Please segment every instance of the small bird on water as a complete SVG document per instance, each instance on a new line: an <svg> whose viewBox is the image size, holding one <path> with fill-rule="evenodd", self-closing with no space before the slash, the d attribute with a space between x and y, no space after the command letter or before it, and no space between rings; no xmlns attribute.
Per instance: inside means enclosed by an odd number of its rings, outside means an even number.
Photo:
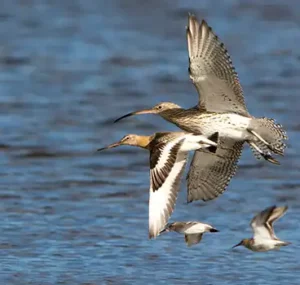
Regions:
<svg viewBox="0 0 300 285"><path fill-rule="evenodd" d="M273 224L275 221L284 215L288 208L287 206L281 207L271 206L260 213L253 218L250 224L254 233L253 238L248 239L244 239L239 243L232 248L239 246L243 246L253 251L262 252L278 249L282 246L286 246L291 243L279 240L274 233Z"/></svg>
<svg viewBox="0 0 300 285"><path fill-rule="evenodd" d="M189 15L188 26L186 30L189 58L189 71L190 77L197 90L199 97L198 105L189 109L184 109L175 103L165 102L157 104L152 108L130 113L119 118L115 122L130 116L140 114L157 114L185 131L197 134L198 133L209 136L218 131L220 138L217 153L213 154L202 149L195 152L188 175L188 202L199 200L207 201L214 199L224 192L231 179L236 172L238 160L241 155L244 142L248 143L257 158L263 158L272 163L280 164L271 154L283 155L286 146L284 142L287 138L286 134L281 125L275 123L274 119L264 118L256 118L250 115L245 104L242 88L239 79L226 48L204 20L200 25L194 15Z"/></svg>
<svg viewBox="0 0 300 285"><path fill-rule="evenodd" d="M198 222L194 221L191 221L187 222L180 222L168 223L165 228L160 233L174 231L181 233L185 235L185 241L188 247L196 244L200 242L204 233L207 232L219 232L219 231L211 226L211 225Z"/></svg>
<svg viewBox="0 0 300 285"><path fill-rule="evenodd" d="M137 146L149 150L150 154L150 187L149 210L149 238L155 238L165 226L173 211L180 187L180 179L185 167L187 158L188 152L207 147L208 151L215 152L217 148L218 133L214 133L208 138L202 135L196 135L184 132L161 132L148 136L142 136L131 134L124 137L118 142L97 150L99 151L123 145Z"/></svg>

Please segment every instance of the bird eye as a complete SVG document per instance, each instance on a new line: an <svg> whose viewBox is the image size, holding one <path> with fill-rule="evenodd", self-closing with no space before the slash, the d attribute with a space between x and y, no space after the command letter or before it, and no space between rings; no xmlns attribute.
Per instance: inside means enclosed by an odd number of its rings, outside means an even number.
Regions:
<svg viewBox="0 0 300 285"><path fill-rule="evenodd" d="M158 105L158 109L162 109L162 108L161 104L159 107Z"/></svg>

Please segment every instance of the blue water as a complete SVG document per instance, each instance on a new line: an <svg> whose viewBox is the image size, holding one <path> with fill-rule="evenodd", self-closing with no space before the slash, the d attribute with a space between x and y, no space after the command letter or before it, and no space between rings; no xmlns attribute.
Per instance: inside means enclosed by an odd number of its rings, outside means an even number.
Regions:
<svg viewBox="0 0 300 285"><path fill-rule="evenodd" d="M269 6L260 1L86 1L29 1L2 1L0 15L0 200L0 284L191 284L300 284L300 249L299 245L300 189L299 121L300 59L300 3L296 1L270 1ZM96 152L97 148L117 140L127 133L150 134L157 131L176 130L174 126L157 117L149 115L132 118L118 124L112 123L115 118L130 111L151 106L161 101L173 101L185 107L194 106L198 96L188 77L188 64L185 34L188 12L194 12L200 20L204 17L226 44L241 79L248 107L252 115L272 117L284 125L290 138L287 151L279 166L256 160L247 147L239 163L239 170L225 193L215 201L186 204L186 187L184 183L171 221L198 220L209 223L219 229L220 233L205 235L201 244L187 249L182 236L175 233L163 235L155 240L148 240L148 194L149 182L148 153L140 149L125 147L101 153ZM276 223L276 232L279 237L293 244L278 251L263 253L254 253L242 248L231 250L233 245L252 234L249 223L254 214L273 204L290 206L286 216Z"/></svg>

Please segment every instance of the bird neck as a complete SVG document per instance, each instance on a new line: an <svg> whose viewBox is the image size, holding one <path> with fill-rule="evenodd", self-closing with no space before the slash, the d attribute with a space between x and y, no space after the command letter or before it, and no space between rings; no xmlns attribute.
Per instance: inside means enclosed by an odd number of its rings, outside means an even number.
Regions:
<svg viewBox="0 0 300 285"><path fill-rule="evenodd" d="M176 108L174 108L163 111L159 113L164 119L170 122L174 122L178 120L178 118L182 116L185 112L186 110L180 107Z"/></svg>
<svg viewBox="0 0 300 285"><path fill-rule="evenodd" d="M248 248L248 249L252 249L253 243L254 243L254 239L252 238L248 239L244 239L244 246Z"/></svg>
<svg viewBox="0 0 300 285"><path fill-rule="evenodd" d="M141 147L142 148L147 149L149 144L151 140L151 136L138 136L137 139L137 146Z"/></svg>

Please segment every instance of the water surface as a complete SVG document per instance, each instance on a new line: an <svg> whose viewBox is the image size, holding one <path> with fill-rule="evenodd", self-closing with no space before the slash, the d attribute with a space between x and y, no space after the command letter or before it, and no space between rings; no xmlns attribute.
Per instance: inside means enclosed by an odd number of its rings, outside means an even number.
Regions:
<svg viewBox="0 0 300 285"><path fill-rule="evenodd" d="M300 214L299 97L300 82L299 49L300 4L296 1L272 1L272 5L266 5L259 1L190 1L67 1L4 1L0 14L0 128L1 132L0 149L0 212L1 284L231 284L300 284L300 236L298 228ZM112 123L115 118L130 111L151 106L161 101L173 101L185 107L194 106L197 101L197 94L188 77L188 62L185 35L188 11L195 13L199 19L205 18L227 46L242 82L248 107L252 115L273 117L286 127L290 139L288 149L280 167L256 160L247 147L239 163L239 171L225 193L215 201L186 204L186 186L184 182L171 220L198 220L210 223L221 231L216 234L207 234L199 245L187 249L181 236L173 233L148 241L148 194L149 182L148 153L140 149L125 147L97 154L97 148L117 140L127 133L150 134L157 131L176 130L174 126L157 117L149 115L131 118L117 124ZM276 224L277 235L284 240L291 241L292 245L279 251L255 254L243 248L231 250L232 246L243 238L251 236L249 222L255 213L273 204L290 205L286 216Z"/></svg>

